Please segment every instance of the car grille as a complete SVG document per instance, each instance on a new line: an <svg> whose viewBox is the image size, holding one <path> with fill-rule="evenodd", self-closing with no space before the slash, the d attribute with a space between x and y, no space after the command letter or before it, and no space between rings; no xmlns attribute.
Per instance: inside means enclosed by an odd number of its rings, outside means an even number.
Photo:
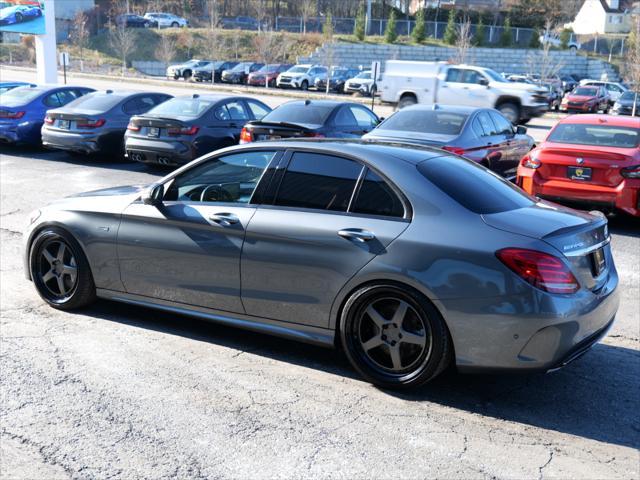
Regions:
<svg viewBox="0 0 640 480"><path fill-rule="evenodd" d="M567 103L571 106L582 106L583 104L583 102L569 102Z"/></svg>
<svg viewBox="0 0 640 480"><path fill-rule="evenodd" d="M289 77L280 77L280 82L283 83L289 83L291 82L291 78Z"/></svg>
<svg viewBox="0 0 640 480"><path fill-rule="evenodd" d="M546 94L535 94L531 96L535 102L542 103L546 103L548 100L549 96Z"/></svg>
<svg viewBox="0 0 640 480"><path fill-rule="evenodd" d="M351 83L350 85L349 83L349 88L360 88L361 86L361 84L355 83Z"/></svg>

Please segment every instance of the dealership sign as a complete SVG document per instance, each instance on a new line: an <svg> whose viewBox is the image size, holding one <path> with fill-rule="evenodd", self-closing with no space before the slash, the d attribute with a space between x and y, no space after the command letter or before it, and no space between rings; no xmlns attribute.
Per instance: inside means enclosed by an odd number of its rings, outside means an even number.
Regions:
<svg viewBox="0 0 640 480"><path fill-rule="evenodd" d="M32 0L0 0L0 32L9 32L39 35L43 35L46 33L44 16L45 12L44 1Z"/></svg>

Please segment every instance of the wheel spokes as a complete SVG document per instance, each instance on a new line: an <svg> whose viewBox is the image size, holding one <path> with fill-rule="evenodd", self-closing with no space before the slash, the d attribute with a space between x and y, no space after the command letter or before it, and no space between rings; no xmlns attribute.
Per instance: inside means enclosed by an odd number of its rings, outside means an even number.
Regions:
<svg viewBox="0 0 640 480"><path fill-rule="evenodd" d="M401 326L407 313L409 306L406 302L400 301L391 321L391 322L399 327Z"/></svg>
<svg viewBox="0 0 640 480"><path fill-rule="evenodd" d="M389 352L391 358L392 364L394 369L398 370L402 368L402 360L400 352L399 344L394 345L396 346L388 346Z"/></svg>
<svg viewBox="0 0 640 480"><path fill-rule="evenodd" d="M66 288L64 282L63 276L61 275L56 277L57 279L57 283L59 291L59 292L61 295L65 293L66 293Z"/></svg>
<svg viewBox="0 0 640 480"><path fill-rule="evenodd" d="M380 336L381 335L377 335L362 344L363 350L368 351L381 345L384 343Z"/></svg>
<svg viewBox="0 0 640 480"><path fill-rule="evenodd" d="M55 259L51 253L45 248L44 248L42 252L42 255L49 264L52 265Z"/></svg>
<svg viewBox="0 0 640 480"><path fill-rule="evenodd" d="M53 271L54 270L50 270L44 274L42 278L43 282L45 283L49 281L56 276L55 275Z"/></svg>
<svg viewBox="0 0 640 480"><path fill-rule="evenodd" d="M75 281L77 277L77 267L72 265L65 265L62 272L62 275L68 275L70 278L72 284L76 282Z"/></svg>
<svg viewBox="0 0 640 480"><path fill-rule="evenodd" d="M426 336L419 335L402 329L401 332L402 336L400 340L401 343L404 343L418 345L422 347L426 346Z"/></svg>
<svg viewBox="0 0 640 480"><path fill-rule="evenodd" d="M383 325L389 322L371 305L367 308L366 313L379 329L382 329Z"/></svg>
<svg viewBox="0 0 640 480"><path fill-rule="evenodd" d="M59 262L63 263L64 261L64 256L66 249L66 248L65 244L61 242L59 245L59 246L56 258Z"/></svg>

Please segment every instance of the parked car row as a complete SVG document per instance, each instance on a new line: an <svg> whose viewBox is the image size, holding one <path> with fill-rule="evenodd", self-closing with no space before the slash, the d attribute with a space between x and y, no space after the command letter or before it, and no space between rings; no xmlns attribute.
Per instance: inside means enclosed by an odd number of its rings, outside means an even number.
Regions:
<svg viewBox="0 0 640 480"><path fill-rule="evenodd" d="M189 27L189 21L182 17L170 13L154 12L148 12L143 16L131 13L122 14L115 16L115 24L121 27L134 28L170 28Z"/></svg>

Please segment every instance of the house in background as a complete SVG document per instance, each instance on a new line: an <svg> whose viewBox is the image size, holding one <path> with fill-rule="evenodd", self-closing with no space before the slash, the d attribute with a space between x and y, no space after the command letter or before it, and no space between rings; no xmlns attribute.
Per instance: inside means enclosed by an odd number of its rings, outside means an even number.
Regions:
<svg viewBox="0 0 640 480"><path fill-rule="evenodd" d="M411 0L409 10L411 14L415 14L419 10L423 8L451 8L462 9L479 10L500 9L503 0Z"/></svg>
<svg viewBox="0 0 640 480"><path fill-rule="evenodd" d="M625 34L630 32L632 21L632 2L627 0L585 0L585 1L572 23L568 25L573 29L574 33L579 34Z"/></svg>

